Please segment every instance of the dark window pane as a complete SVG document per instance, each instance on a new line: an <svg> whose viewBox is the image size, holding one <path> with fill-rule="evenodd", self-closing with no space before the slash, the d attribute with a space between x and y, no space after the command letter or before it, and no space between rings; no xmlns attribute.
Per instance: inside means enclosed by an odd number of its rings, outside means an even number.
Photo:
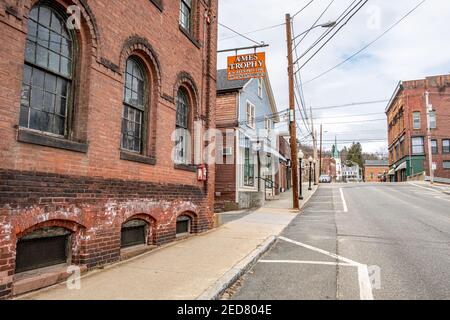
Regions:
<svg viewBox="0 0 450 320"><path fill-rule="evenodd" d="M49 44L50 33L48 29L39 25L38 28L38 36L37 43L42 46L48 48Z"/></svg>
<svg viewBox="0 0 450 320"><path fill-rule="evenodd" d="M48 50L40 46L37 46L36 61L37 64L43 67L48 67Z"/></svg>
<svg viewBox="0 0 450 320"><path fill-rule="evenodd" d="M20 114L19 125L23 127L28 127L28 120L29 108L21 106L20 110Z"/></svg>
<svg viewBox="0 0 450 320"><path fill-rule="evenodd" d="M41 110L43 105L43 93L42 89L38 88L32 88L31 99L31 107L35 109Z"/></svg>
<svg viewBox="0 0 450 320"><path fill-rule="evenodd" d="M64 124L65 120L63 117L55 116L54 117L54 129L53 131L55 134L64 135Z"/></svg>
<svg viewBox="0 0 450 320"><path fill-rule="evenodd" d="M55 112L55 96L54 94L45 92L44 95L44 101L43 110L48 112L53 113Z"/></svg>
<svg viewBox="0 0 450 320"><path fill-rule="evenodd" d="M30 86L26 85L24 85L22 86L21 99L21 105L24 106L29 107L30 100L30 96L31 90Z"/></svg>
<svg viewBox="0 0 450 320"><path fill-rule="evenodd" d="M129 104L132 104L132 95L131 90L127 89L125 91L125 102Z"/></svg>
<svg viewBox="0 0 450 320"><path fill-rule="evenodd" d="M30 66L26 65L24 65L23 78L23 83L26 84L31 84L31 80L32 68Z"/></svg>
<svg viewBox="0 0 450 320"><path fill-rule="evenodd" d="M35 62L36 54L36 45L33 43L27 40L26 48L25 53L25 60L31 63L33 63Z"/></svg>
<svg viewBox="0 0 450 320"><path fill-rule="evenodd" d="M40 23L48 27L50 26L51 13L50 9L44 6L40 6L39 11L39 23Z"/></svg>
<svg viewBox="0 0 450 320"><path fill-rule="evenodd" d="M33 7L31 11L30 10L29 18L35 21L39 20L38 19L38 15L39 7L35 6L37 7Z"/></svg>
<svg viewBox="0 0 450 320"><path fill-rule="evenodd" d="M37 40L37 29L38 31L37 23L31 20L29 20L28 24L28 28L27 39L32 40L30 41L36 42Z"/></svg>
<svg viewBox="0 0 450 320"><path fill-rule="evenodd" d="M41 130L42 116L43 112L31 109L30 110L30 120L29 127L32 129Z"/></svg>
<svg viewBox="0 0 450 320"><path fill-rule="evenodd" d="M56 53L60 53L61 51L61 36L58 34L52 31L50 34L50 49L56 52Z"/></svg>
<svg viewBox="0 0 450 320"><path fill-rule="evenodd" d="M55 92L56 88L56 84L57 80L56 76L54 76L50 74L46 74L45 77L45 90L51 92Z"/></svg>
<svg viewBox="0 0 450 320"><path fill-rule="evenodd" d="M67 93L67 83L64 79L58 78L57 81L57 94L62 95L60 96L66 97Z"/></svg>
<svg viewBox="0 0 450 320"><path fill-rule="evenodd" d="M59 72L60 60L60 56L57 54L50 51L49 54L49 64L48 68L52 71L56 72L57 73Z"/></svg>
<svg viewBox="0 0 450 320"><path fill-rule="evenodd" d="M66 114L66 99L64 98L56 97L55 109L55 113L60 115L65 116Z"/></svg>
<svg viewBox="0 0 450 320"><path fill-rule="evenodd" d="M64 38L62 38L61 41L62 42L61 47L61 54L66 57L70 58L71 46L71 42L68 40Z"/></svg>
<svg viewBox="0 0 450 320"><path fill-rule="evenodd" d="M60 33L62 27L60 19L54 14L56 13L52 13L51 25L51 29L58 33Z"/></svg>
<svg viewBox="0 0 450 320"><path fill-rule="evenodd" d="M68 58L61 57L61 64L60 73L65 76L70 77L71 71L71 65L70 60L66 59Z"/></svg>
<svg viewBox="0 0 450 320"><path fill-rule="evenodd" d="M32 86L35 87L44 88L44 77L45 73L37 69L33 68L32 77Z"/></svg>

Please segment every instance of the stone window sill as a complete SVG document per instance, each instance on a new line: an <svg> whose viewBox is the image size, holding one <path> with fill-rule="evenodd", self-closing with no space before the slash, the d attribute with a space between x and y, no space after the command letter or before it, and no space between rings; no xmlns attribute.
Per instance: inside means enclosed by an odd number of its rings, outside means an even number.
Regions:
<svg viewBox="0 0 450 320"><path fill-rule="evenodd" d="M22 128L19 128L18 135L18 141L25 143L38 145L55 148L62 149L75 152L83 153L87 153L88 149L88 144L71 141L66 139L52 136L47 134L26 129Z"/></svg>
<svg viewBox="0 0 450 320"><path fill-rule="evenodd" d="M120 159L122 160L140 163L151 165L156 165L156 160L155 158L134 153L123 150L121 150L120 155Z"/></svg>
<svg viewBox="0 0 450 320"><path fill-rule="evenodd" d="M195 39L193 35L190 32L180 25L179 24L179 28L182 33L199 49L201 48L201 44L199 43L197 39Z"/></svg>
<svg viewBox="0 0 450 320"><path fill-rule="evenodd" d="M174 168L177 170L181 170L196 173L197 171L197 166L191 165L179 164L175 164Z"/></svg>
<svg viewBox="0 0 450 320"><path fill-rule="evenodd" d="M161 0L150 0L150 2L152 2L158 9L158 10L162 12L163 10L163 6L161 2Z"/></svg>

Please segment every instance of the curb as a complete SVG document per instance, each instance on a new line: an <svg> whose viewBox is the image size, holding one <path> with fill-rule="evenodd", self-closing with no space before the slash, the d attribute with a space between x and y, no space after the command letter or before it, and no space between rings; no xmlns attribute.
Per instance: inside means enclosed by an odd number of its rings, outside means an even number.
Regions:
<svg viewBox="0 0 450 320"><path fill-rule="evenodd" d="M196 300L219 300L220 296L232 285L255 264L272 246L276 241L277 237L272 236L267 239L252 252L237 264L230 270L228 271L209 288L200 295Z"/></svg>
<svg viewBox="0 0 450 320"><path fill-rule="evenodd" d="M317 191L319 189L319 185L318 185L316 186L315 186L311 193L304 199L302 200L302 204L300 206L299 211L300 211L307 205L309 201L312 197Z"/></svg>

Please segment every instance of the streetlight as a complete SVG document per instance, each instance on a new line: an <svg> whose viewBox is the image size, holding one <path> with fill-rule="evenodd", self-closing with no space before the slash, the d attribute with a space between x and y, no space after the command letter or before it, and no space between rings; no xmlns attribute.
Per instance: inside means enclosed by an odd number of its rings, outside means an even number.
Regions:
<svg viewBox="0 0 450 320"><path fill-rule="evenodd" d="M312 189L312 167L313 159L311 156L308 158L309 164L309 186L308 190L311 191Z"/></svg>
<svg viewBox="0 0 450 320"><path fill-rule="evenodd" d="M337 23L336 21L330 21L323 24L317 25L301 33L293 38L293 42L294 41L299 37L309 32L314 29L319 27L328 28L334 27Z"/></svg>
<svg viewBox="0 0 450 320"><path fill-rule="evenodd" d="M302 193L302 164L304 156L304 154L301 149L298 153L299 163L299 172L300 170L299 179L299 199L302 200L304 199Z"/></svg>

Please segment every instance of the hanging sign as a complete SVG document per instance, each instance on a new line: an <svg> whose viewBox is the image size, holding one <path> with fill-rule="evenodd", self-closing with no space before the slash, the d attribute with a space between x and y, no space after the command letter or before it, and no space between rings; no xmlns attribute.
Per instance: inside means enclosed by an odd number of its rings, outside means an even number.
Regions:
<svg viewBox="0 0 450 320"><path fill-rule="evenodd" d="M256 53L249 54L232 56L228 57L228 81L251 79L249 78L258 78L265 77L266 73L266 69L265 52L260 52Z"/></svg>

